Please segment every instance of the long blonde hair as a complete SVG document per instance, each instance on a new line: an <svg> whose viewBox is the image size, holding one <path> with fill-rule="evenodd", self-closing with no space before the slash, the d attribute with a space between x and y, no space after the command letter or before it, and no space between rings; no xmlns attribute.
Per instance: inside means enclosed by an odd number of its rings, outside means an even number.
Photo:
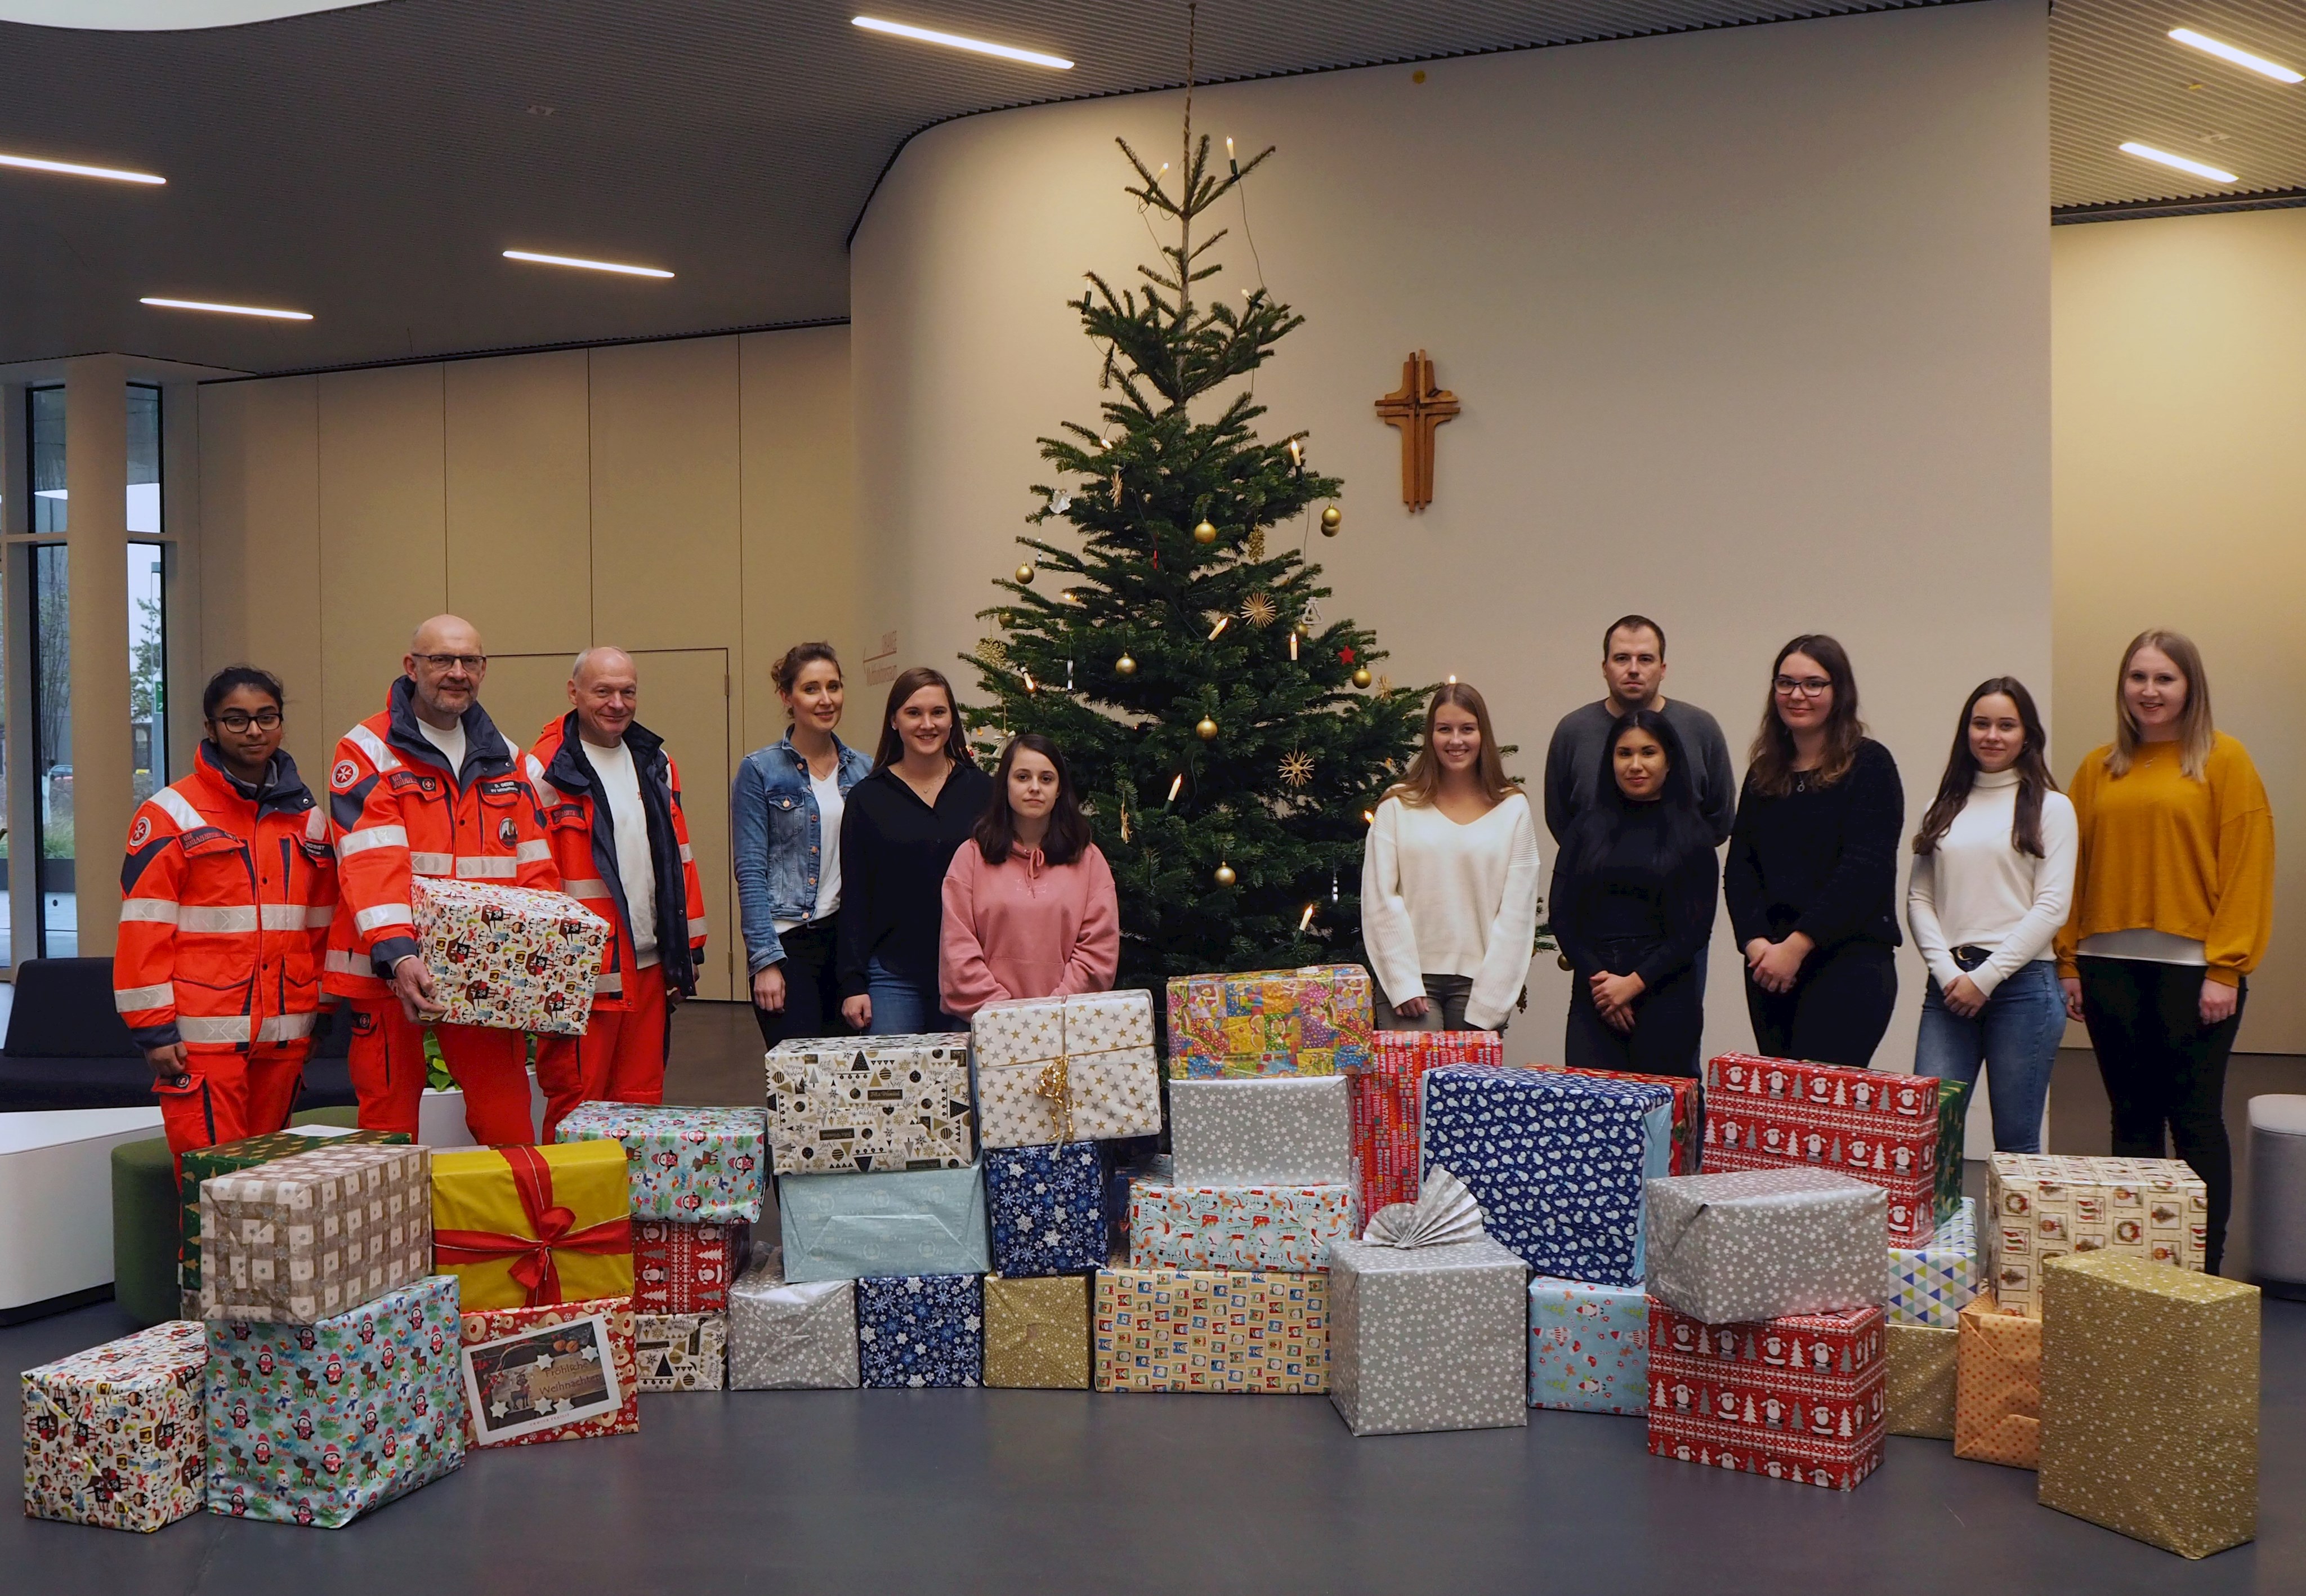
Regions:
<svg viewBox="0 0 2306 1596"><path fill-rule="evenodd" d="M1444 706L1464 707L1475 717L1482 743L1474 771L1486 800L1493 806L1518 789L1518 784L1507 776L1482 694L1467 683L1451 682L1436 688L1430 701L1426 715L1424 738L1402 781L1388 789L1384 797L1400 798L1406 806L1423 807L1432 804L1439 792L1443 771L1433 747L1434 725Z"/></svg>
<svg viewBox="0 0 2306 1596"><path fill-rule="evenodd" d="M2187 698L2177 726L2182 774L2201 781L2216 738L2209 688L2199 650L2188 636L2174 631L2154 628L2140 633L2124 649L2116 679L2116 738L2104 762L2110 774L2117 779L2128 773L2143 740L2128 708L2125 688L2127 674L2137 653L2148 646L2165 654L2187 681Z"/></svg>

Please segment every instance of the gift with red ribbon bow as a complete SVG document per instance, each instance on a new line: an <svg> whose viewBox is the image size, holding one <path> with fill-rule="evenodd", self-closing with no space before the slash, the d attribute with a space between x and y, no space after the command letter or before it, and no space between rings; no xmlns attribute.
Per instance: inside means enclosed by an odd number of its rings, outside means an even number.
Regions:
<svg viewBox="0 0 2306 1596"><path fill-rule="evenodd" d="M588 1141L539 1147L511 1147L438 1153L432 1157L435 1261L440 1271L457 1276L463 1310L524 1307L632 1295L633 1245L626 1161L622 1146L613 1141Z"/></svg>

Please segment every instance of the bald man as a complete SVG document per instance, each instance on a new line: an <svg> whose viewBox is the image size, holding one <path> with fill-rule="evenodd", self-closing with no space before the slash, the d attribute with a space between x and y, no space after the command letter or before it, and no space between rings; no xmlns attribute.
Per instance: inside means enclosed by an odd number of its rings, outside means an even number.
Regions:
<svg viewBox="0 0 2306 1596"><path fill-rule="evenodd" d="M363 1128L415 1133L427 1071L423 1032L431 1023L447 1068L464 1091L467 1128L482 1145L530 1145L537 1139L525 1069L526 1038L518 1031L431 1022L444 1009L436 986L447 974L429 969L416 941L411 883L417 876L445 877L559 892L562 885L517 747L498 730L478 701L488 662L478 630L460 617L440 614L417 627L382 712L354 726L338 743L329 778L330 832L339 859L340 902L326 953L325 988L351 999L354 1019L349 1065ZM540 1070L576 1050L568 1037L540 1037Z"/></svg>
<svg viewBox="0 0 2306 1596"><path fill-rule="evenodd" d="M576 1049L576 1070L538 1068L546 1097L543 1139L551 1140L560 1119L580 1101L662 1103L671 1008L693 993L707 934L699 879L689 845L677 769L659 737L636 720L639 688L636 662L622 650L599 645L577 655L568 683L570 711L542 729L525 765L546 822L546 834L568 892L611 924L588 1027Z"/></svg>

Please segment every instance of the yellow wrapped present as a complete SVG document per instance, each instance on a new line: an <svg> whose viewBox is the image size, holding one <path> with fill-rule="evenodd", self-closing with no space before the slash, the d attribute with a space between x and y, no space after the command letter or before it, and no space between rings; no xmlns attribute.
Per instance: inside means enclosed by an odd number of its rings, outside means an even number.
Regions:
<svg viewBox="0 0 2306 1596"><path fill-rule="evenodd" d="M434 1153L431 1161L435 1267L459 1279L459 1308L465 1312L631 1296L634 1283L628 1178L624 1148L616 1140L591 1140L538 1147L510 1147Z"/></svg>
<svg viewBox="0 0 2306 1596"><path fill-rule="evenodd" d="M1950 1440L1954 1438L1957 1395L1957 1361L1960 1333L1957 1328L1917 1326L1892 1322L1886 1325L1886 1429L1892 1434Z"/></svg>
<svg viewBox="0 0 2306 1596"><path fill-rule="evenodd" d="M985 1278L985 1336L984 1384L988 1387L1063 1389L1090 1388L1089 1276L1079 1275L1012 1279L995 1274Z"/></svg>
<svg viewBox="0 0 2306 1596"><path fill-rule="evenodd" d="M1957 1327L1957 1391L1952 1446L1955 1456L2030 1470L2037 1467L2042 1358L2041 1319L2000 1307L1993 1293L1983 1293L1960 1311Z"/></svg>

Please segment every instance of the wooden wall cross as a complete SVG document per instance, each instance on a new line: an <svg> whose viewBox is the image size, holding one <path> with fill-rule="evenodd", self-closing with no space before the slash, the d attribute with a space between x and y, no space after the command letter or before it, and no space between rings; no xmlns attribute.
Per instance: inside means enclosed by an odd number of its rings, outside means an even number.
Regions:
<svg viewBox="0 0 2306 1596"><path fill-rule="evenodd" d="M1377 414L1387 423L1402 431L1402 497L1413 514L1429 506L1434 496L1435 431L1438 425L1459 414L1461 407L1454 393L1437 388L1433 363L1425 351L1420 349L1405 361L1401 388L1375 401Z"/></svg>

